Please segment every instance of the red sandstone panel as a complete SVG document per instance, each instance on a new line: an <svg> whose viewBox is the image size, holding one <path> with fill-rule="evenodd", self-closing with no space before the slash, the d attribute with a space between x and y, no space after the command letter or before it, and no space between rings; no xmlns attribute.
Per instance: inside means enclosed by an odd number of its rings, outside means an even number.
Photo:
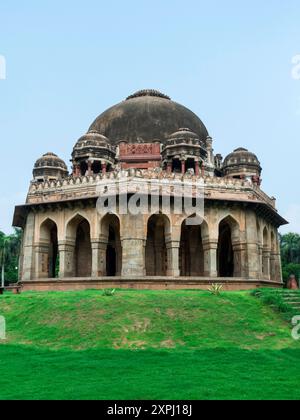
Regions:
<svg viewBox="0 0 300 420"><path fill-rule="evenodd" d="M131 144L125 143L120 143L119 150L119 159L121 163L137 163L146 162L147 164L151 161L161 162L161 155L160 144L158 143Z"/></svg>

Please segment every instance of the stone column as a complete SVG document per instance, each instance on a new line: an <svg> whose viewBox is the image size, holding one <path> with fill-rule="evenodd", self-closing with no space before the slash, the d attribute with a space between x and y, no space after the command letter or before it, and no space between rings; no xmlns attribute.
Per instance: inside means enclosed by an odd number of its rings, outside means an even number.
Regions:
<svg viewBox="0 0 300 420"><path fill-rule="evenodd" d="M145 260L145 250L146 242L144 239L136 238L123 238L121 242L122 244L122 276L127 277L132 276L136 277L140 276L143 277L146 275Z"/></svg>
<svg viewBox="0 0 300 420"><path fill-rule="evenodd" d="M27 218L24 232L23 247L23 258L21 278L22 281L29 281L33 279L34 275L34 237L35 221L35 217L34 213L30 213Z"/></svg>
<svg viewBox="0 0 300 420"><path fill-rule="evenodd" d="M75 241L70 241L64 240L66 241L59 241L58 243L59 257L59 278L61 279L66 278L75 277L75 270Z"/></svg>
<svg viewBox="0 0 300 420"><path fill-rule="evenodd" d="M258 254L259 262L258 273L259 279L262 279L263 277L263 246L264 245L260 244L258 246Z"/></svg>
<svg viewBox="0 0 300 420"><path fill-rule="evenodd" d="M272 281L276 281L276 266L275 268L276 262L276 253L272 251L270 254L270 278Z"/></svg>
<svg viewBox="0 0 300 420"><path fill-rule="evenodd" d="M92 277L99 277L106 276L106 258L107 242L105 241L93 240L91 241L92 251Z"/></svg>
<svg viewBox="0 0 300 420"><path fill-rule="evenodd" d="M49 256L49 244L39 244L35 246L35 279L45 279L49 278L50 259Z"/></svg>
<svg viewBox="0 0 300 420"><path fill-rule="evenodd" d="M167 171L168 173L172 173L172 162L168 162L167 165Z"/></svg>
<svg viewBox="0 0 300 420"><path fill-rule="evenodd" d="M172 277L179 277L180 275L179 262L179 256L180 242L178 241L171 241L166 244L168 257L168 263L167 276Z"/></svg>
<svg viewBox="0 0 300 420"><path fill-rule="evenodd" d="M93 174L92 167L93 162L90 160L87 161L88 169L88 176L91 176Z"/></svg>
<svg viewBox="0 0 300 420"><path fill-rule="evenodd" d="M195 162L195 175L198 176L199 176L200 170L199 162L197 159Z"/></svg>
<svg viewBox="0 0 300 420"><path fill-rule="evenodd" d="M259 279L260 277L261 265L260 260L258 239L257 224L257 220L255 212L248 210L246 214L246 225L247 247L247 269L246 276L250 279Z"/></svg>
<svg viewBox="0 0 300 420"><path fill-rule="evenodd" d="M214 278L218 277L217 260L218 240L205 240L204 242L203 240L204 260L204 276Z"/></svg>
<svg viewBox="0 0 300 420"><path fill-rule="evenodd" d="M104 162L101 164L102 168L102 173L105 174L106 174L107 170L107 164L108 163Z"/></svg>
<svg viewBox="0 0 300 420"><path fill-rule="evenodd" d="M274 256L275 258L275 281L281 284L283 283L282 271L281 254L277 252Z"/></svg>
<svg viewBox="0 0 300 420"><path fill-rule="evenodd" d="M238 243L233 244L234 258L234 277L247 277L248 273L247 272L247 257L246 259L247 253L247 244L245 243L240 242Z"/></svg>
<svg viewBox="0 0 300 420"><path fill-rule="evenodd" d="M264 248L263 251L263 278L269 280L270 280L270 256L271 252L270 249Z"/></svg>
<svg viewBox="0 0 300 420"><path fill-rule="evenodd" d="M181 163L181 170L182 174L185 174L186 172L186 164L185 160L182 160Z"/></svg>

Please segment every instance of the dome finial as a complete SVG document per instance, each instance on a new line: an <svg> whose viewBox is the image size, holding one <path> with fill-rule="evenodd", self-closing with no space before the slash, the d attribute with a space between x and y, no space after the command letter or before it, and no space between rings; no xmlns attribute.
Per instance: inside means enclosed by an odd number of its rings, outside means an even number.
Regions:
<svg viewBox="0 0 300 420"><path fill-rule="evenodd" d="M149 89L145 89L147 90L141 90L128 97L127 98L126 100L134 99L136 98L148 96L157 97L164 99L170 100L172 99L168 96L162 93L157 90Z"/></svg>

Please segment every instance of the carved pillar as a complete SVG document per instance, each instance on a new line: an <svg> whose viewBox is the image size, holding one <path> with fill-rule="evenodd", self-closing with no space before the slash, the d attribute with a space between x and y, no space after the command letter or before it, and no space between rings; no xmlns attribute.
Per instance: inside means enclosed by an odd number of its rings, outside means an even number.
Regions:
<svg viewBox="0 0 300 420"><path fill-rule="evenodd" d="M197 159L195 162L195 172L196 176L199 176L200 170L199 162Z"/></svg>
<svg viewBox="0 0 300 420"><path fill-rule="evenodd" d="M105 162L103 162L101 166L102 166L102 173L105 174L107 173L107 163Z"/></svg>
<svg viewBox="0 0 300 420"><path fill-rule="evenodd" d="M167 171L168 173L172 173L172 162L168 162L167 165Z"/></svg>
<svg viewBox="0 0 300 420"><path fill-rule="evenodd" d="M204 276L213 278L218 277L217 258L218 241L216 240L205 240L204 242L203 240L204 260Z"/></svg>
<svg viewBox="0 0 300 420"><path fill-rule="evenodd" d="M179 256L180 242L178 241L169 241L166 245L167 249L168 261L167 276L174 277L179 277L180 275L179 262Z"/></svg>
<svg viewBox="0 0 300 420"><path fill-rule="evenodd" d="M93 172L92 170L92 166L93 162L90 160L88 160L87 163L88 167L88 171L86 172L88 172L88 176L92 176Z"/></svg>
<svg viewBox="0 0 300 420"><path fill-rule="evenodd" d="M263 251L263 278L269 280L270 280L270 257L271 253L270 249L264 248Z"/></svg>
<svg viewBox="0 0 300 420"><path fill-rule="evenodd" d="M186 172L186 164L185 160L182 160L181 163L181 170L182 174L185 174Z"/></svg>
<svg viewBox="0 0 300 420"><path fill-rule="evenodd" d="M260 270L261 264L260 260L258 239L257 222L257 218L255 212L248 210L246 214L246 225L247 247L247 256L246 263L247 269L246 276L250 279L260 279Z"/></svg>
<svg viewBox="0 0 300 420"><path fill-rule="evenodd" d="M258 252L259 264L258 273L259 279L262 279L263 277L263 246L262 244L258 244Z"/></svg>
<svg viewBox="0 0 300 420"><path fill-rule="evenodd" d="M22 266L21 281L29 281L33 279L34 275L34 237L35 221L35 217L34 213L30 213L27 218L24 232L23 247L23 257Z"/></svg>
<svg viewBox="0 0 300 420"><path fill-rule="evenodd" d="M49 254L50 248L49 244L44 244L40 243L42 244L37 244L35 247L35 257L36 261L35 266L36 270L35 271L35 278L38 279L45 279L49 278L50 256Z"/></svg>
<svg viewBox="0 0 300 420"><path fill-rule="evenodd" d="M74 277L76 273L75 266L75 241L69 241L65 240L67 241L59 241L58 243L59 255L59 267L60 265L59 274L59 278L63 279L64 278Z"/></svg>
<svg viewBox="0 0 300 420"><path fill-rule="evenodd" d="M233 244L234 258L234 277L247 277L247 248L247 244L245 243L240 242Z"/></svg>

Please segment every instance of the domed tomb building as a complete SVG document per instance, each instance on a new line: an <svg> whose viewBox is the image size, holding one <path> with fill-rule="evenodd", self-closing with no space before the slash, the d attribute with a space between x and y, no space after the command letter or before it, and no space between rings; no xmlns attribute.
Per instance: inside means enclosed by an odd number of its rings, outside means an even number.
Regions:
<svg viewBox="0 0 300 420"><path fill-rule="evenodd" d="M26 204L16 207L13 225L24 230L22 249L20 260L20 282L26 290L63 290L116 287L161 289L206 288L212 283L222 283L227 289L248 289L256 287L282 286L281 263L278 236L278 228L287 222L277 213L275 199L268 196L261 189L261 165L256 155L244 148L237 148L224 159L213 151L213 141L202 121L190 110L157 91L145 90L130 96L124 101L101 114L82 137L76 142L71 155L72 168L69 174L66 163L53 153L44 154L35 164Z"/></svg>

